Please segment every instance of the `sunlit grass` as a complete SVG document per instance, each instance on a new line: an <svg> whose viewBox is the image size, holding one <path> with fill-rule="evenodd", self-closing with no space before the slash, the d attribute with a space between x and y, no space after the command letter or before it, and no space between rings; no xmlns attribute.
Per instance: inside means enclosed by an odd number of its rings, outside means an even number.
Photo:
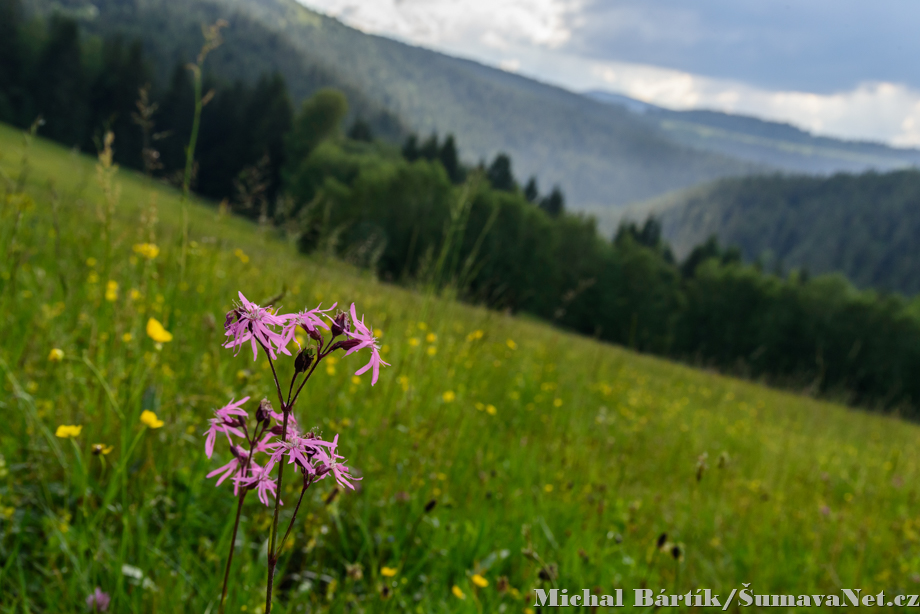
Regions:
<svg viewBox="0 0 920 614"><path fill-rule="evenodd" d="M182 269L179 194L128 172L120 172L110 241L104 241L105 203L93 161L37 140L30 149L25 202L15 190L2 201L0 327L0 410L0 611L85 611L84 599L97 585L112 595L115 612L216 612L235 502L229 488L216 489L203 476L223 459L206 459L201 436L212 408L248 394L257 400L272 390L267 363L221 349L223 317L239 289L258 302L285 292L280 304L290 310L352 298L380 337L388 367L375 387L352 373L364 363L351 357L325 363L300 406L300 423L340 437L342 452L364 477L359 493L341 493L327 504L329 484L314 492L276 580L277 611L380 611L523 612L544 565L560 588L712 588L719 592L752 581L757 592L814 593L855 586L869 591L920 592L920 515L915 511L918 431L915 426L687 368L553 330L548 326L387 286L342 264L301 257L285 240L207 205L191 207L191 247ZM246 504L227 611L259 611L263 602L266 530L271 514L252 497ZM21 135L0 126L0 168L16 182L22 158ZM153 317L173 339L157 343L147 332ZM82 427L74 437L54 436L61 426ZM660 533L667 533L668 553L655 549ZM141 414L147 410L166 424L157 428ZM671 557L670 545L681 547L681 561Z"/></svg>

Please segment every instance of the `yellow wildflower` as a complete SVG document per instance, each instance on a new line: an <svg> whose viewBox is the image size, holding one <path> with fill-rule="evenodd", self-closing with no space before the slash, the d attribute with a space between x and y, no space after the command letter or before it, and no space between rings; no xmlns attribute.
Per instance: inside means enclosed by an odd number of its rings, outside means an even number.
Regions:
<svg viewBox="0 0 920 614"><path fill-rule="evenodd" d="M509 349L514 350L517 348L517 344L511 339L507 339L506 344Z"/></svg>
<svg viewBox="0 0 920 614"><path fill-rule="evenodd" d="M156 245L148 243L143 243L139 244L135 244L132 249L137 253L141 255L149 260L156 258L159 253L159 249Z"/></svg>
<svg viewBox="0 0 920 614"><path fill-rule="evenodd" d="M49 352L48 360L52 362L58 362L62 361L64 357L64 351L58 348L54 348Z"/></svg>
<svg viewBox="0 0 920 614"><path fill-rule="evenodd" d="M552 484L546 484L544 487L544 491L547 493L551 493L553 491L554 487Z"/></svg>
<svg viewBox="0 0 920 614"><path fill-rule="evenodd" d="M148 336L158 343L163 343L171 341L173 339L173 335L167 331L159 321L154 318L149 318L146 329Z"/></svg>
<svg viewBox="0 0 920 614"><path fill-rule="evenodd" d="M427 354L430 356L434 356L437 352L437 347L435 346L429 346L427 349Z"/></svg>
<svg viewBox="0 0 920 614"><path fill-rule="evenodd" d="M449 403L454 401L456 397L455 393L454 392L449 390L443 393L442 397L444 401Z"/></svg>
<svg viewBox="0 0 920 614"><path fill-rule="evenodd" d="M164 421L160 420L154 412L148 410L144 410L140 417L140 421L147 426L152 429L161 428L165 423Z"/></svg>
<svg viewBox="0 0 920 614"><path fill-rule="evenodd" d="M461 590L459 586L455 585L452 587L452 591L453 595L462 600L466 599L465 598L465 593Z"/></svg>
<svg viewBox="0 0 920 614"><path fill-rule="evenodd" d="M413 337L409 339L409 344L414 347L419 345L419 339L414 337Z"/></svg>
<svg viewBox="0 0 920 614"><path fill-rule="evenodd" d="M131 341L133 337L131 333L124 333L122 336L122 342L127 343Z"/></svg>
<svg viewBox="0 0 920 614"><path fill-rule="evenodd" d="M429 343L433 343L437 341L437 336L436 334L432 332L433 333L428 333L426 337L426 341Z"/></svg>
<svg viewBox="0 0 920 614"><path fill-rule="evenodd" d="M234 251L234 255L244 264L249 262L249 258L241 249L238 248Z"/></svg>
<svg viewBox="0 0 920 614"><path fill-rule="evenodd" d="M397 569L384 566L381 569L381 574L385 577L394 577L397 573Z"/></svg>
<svg viewBox="0 0 920 614"><path fill-rule="evenodd" d="M482 588L488 587L489 583L484 577L479 574L474 574L471 579L474 584L479 587Z"/></svg>
<svg viewBox="0 0 920 614"><path fill-rule="evenodd" d="M119 284L113 280L109 280L107 283L105 297L107 301L112 302L116 301L118 297Z"/></svg>
<svg viewBox="0 0 920 614"><path fill-rule="evenodd" d="M113 446L107 445L101 443L97 443L92 445L92 453L95 455L107 455L113 451Z"/></svg>
<svg viewBox="0 0 920 614"><path fill-rule="evenodd" d="M59 425L55 433L56 437L63 438L74 438L80 435L82 429L82 425Z"/></svg>
<svg viewBox="0 0 920 614"><path fill-rule="evenodd" d="M490 404L486 406L486 410L488 414L492 415L496 415L497 414L497 410L495 406L491 404Z"/></svg>

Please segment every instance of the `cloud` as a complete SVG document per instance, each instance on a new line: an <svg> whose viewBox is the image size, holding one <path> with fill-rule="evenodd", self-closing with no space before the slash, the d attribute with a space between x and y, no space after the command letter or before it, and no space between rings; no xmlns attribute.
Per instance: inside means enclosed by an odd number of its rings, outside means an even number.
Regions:
<svg viewBox="0 0 920 614"><path fill-rule="evenodd" d="M912 58L920 56L920 40L911 29L920 18L920 3L912 0L799 0L783 2L752 0L568 0L300 0L309 6L364 31L397 38L577 91L607 89L654 104L677 109L704 108L752 115L771 120L787 122L818 134L920 147L920 73L914 70Z"/></svg>
<svg viewBox="0 0 920 614"><path fill-rule="evenodd" d="M570 17L577 14L581 6L581 2L568 0L424 0L306 0L304 4L338 18L363 31L394 36L412 43L437 47L475 40L488 47L502 49L515 44L524 44L555 48L567 42L572 34Z"/></svg>
<svg viewBox="0 0 920 614"><path fill-rule="evenodd" d="M703 108L761 117L793 124L815 133L850 139L877 140L900 146L920 146L920 91L904 85L886 82L864 82L849 90L826 94L789 90L768 90L737 82L712 78L656 67L624 63L595 63L593 71L609 89L646 102L678 110Z"/></svg>

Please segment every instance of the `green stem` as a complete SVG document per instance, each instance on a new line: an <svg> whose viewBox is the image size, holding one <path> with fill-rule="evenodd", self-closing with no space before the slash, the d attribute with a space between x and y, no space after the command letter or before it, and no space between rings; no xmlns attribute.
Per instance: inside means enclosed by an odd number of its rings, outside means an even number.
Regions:
<svg viewBox="0 0 920 614"><path fill-rule="evenodd" d="M279 467L278 480L273 518L271 530L271 537L268 552L268 571L266 597L265 614L271 614L272 598L273 580L277 559L275 548L280 505L280 501L282 494L284 462L280 462ZM286 442L287 429L290 413L287 407L283 407L284 419L282 429L281 441Z"/></svg>
<svg viewBox="0 0 920 614"><path fill-rule="evenodd" d="M242 493L239 497L238 505L230 546L225 572L221 598L219 608L219 614L223 614L224 610L224 606L228 588L229 575L231 567L235 546L243 505L248 489L244 489Z"/></svg>

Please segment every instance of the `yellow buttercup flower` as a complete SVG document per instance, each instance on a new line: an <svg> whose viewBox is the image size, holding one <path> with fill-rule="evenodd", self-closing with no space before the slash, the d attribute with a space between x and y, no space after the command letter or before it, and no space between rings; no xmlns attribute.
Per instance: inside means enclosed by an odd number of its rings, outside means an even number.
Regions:
<svg viewBox="0 0 920 614"><path fill-rule="evenodd" d="M159 321L154 318L149 318L146 329L148 336L158 343L163 343L171 341L173 339L173 335L167 331Z"/></svg>
<svg viewBox="0 0 920 614"><path fill-rule="evenodd" d="M484 588L488 586L489 582L482 576L478 574L474 574L471 579L474 584L480 588Z"/></svg>
<svg viewBox="0 0 920 614"><path fill-rule="evenodd" d="M159 249L156 245L148 243L143 243L139 244L135 244L132 249L137 253L141 255L149 260L156 258L159 253Z"/></svg>
<svg viewBox="0 0 920 614"><path fill-rule="evenodd" d="M511 339L507 339L506 344L509 349L514 350L517 348L517 344Z"/></svg>
<svg viewBox="0 0 920 614"><path fill-rule="evenodd" d="M92 445L92 453L95 455L107 455L113 451L113 446L100 443L97 443Z"/></svg>
<svg viewBox="0 0 920 614"><path fill-rule="evenodd" d="M74 438L80 435L82 429L82 425L59 425L55 433L56 437L63 438Z"/></svg>
<svg viewBox="0 0 920 614"><path fill-rule="evenodd" d="M452 587L452 591L453 595L462 600L466 599L465 598L465 593L461 590L459 586L455 585Z"/></svg>
<svg viewBox="0 0 920 614"><path fill-rule="evenodd" d="M140 421L147 426L152 429L161 428L165 423L164 421L160 420L154 412L148 410L144 410L140 417Z"/></svg>
<svg viewBox="0 0 920 614"><path fill-rule="evenodd" d="M108 302L112 302L116 301L118 297L118 293L119 285L117 281L111 280L107 282L105 297Z"/></svg>
<svg viewBox="0 0 920 614"><path fill-rule="evenodd" d="M442 397L444 401L449 403L454 401L456 397L455 393L452 391L447 391L443 393Z"/></svg>
<svg viewBox="0 0 920 614"><path fill-rule="evenodd" d="M381 574L385 577L394 577L397 573L397 569L384 566L381 569Z"/></svg>
<svg viewBox="0 0 920 614"><path fill-rule="evenodd" d="M64 357L64 351L58 348L54 348L49 352L48 360L52 362L58 362L62 361Z"/></svg>

